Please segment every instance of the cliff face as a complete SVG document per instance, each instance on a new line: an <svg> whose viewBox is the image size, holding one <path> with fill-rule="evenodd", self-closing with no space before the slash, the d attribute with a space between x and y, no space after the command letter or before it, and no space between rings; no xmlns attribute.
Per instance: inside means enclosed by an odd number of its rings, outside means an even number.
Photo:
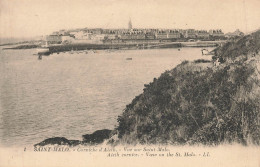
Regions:
<svg viewBox="0 0 260 167"><path fill-rule="evenodd" d="M119 123L117 130L119 142L124 143L135 144L139 143L144 144L154 144L158 143L169 144L195 144L216 145L222 143L231 143L236 142L244 144L260 144L260 59L259 51L260 49L260 30L237 41L228 43L222 47L216 49L216 54L212 59L221 61L220 66L213 66L213 62L207 62L201 63L200 61L190 62L184 62L173 69L165 72L151 83L145 86L143 93L136 97L131 104L127 105L122 115L117 118Z"/></svg>

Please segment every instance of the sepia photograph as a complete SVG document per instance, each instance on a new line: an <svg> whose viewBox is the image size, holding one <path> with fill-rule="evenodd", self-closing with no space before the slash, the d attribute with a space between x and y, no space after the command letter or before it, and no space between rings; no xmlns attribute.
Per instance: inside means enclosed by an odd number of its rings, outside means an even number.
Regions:
<svg viewBox="0 0 260 167"><path fill-rule="evenodd" d="M101 166L113 167L130 166L168 167L172 166L195 167L260 167L260 0L72 0L0 0L0 167L72 167L80 166L84 167Z"/></svg>

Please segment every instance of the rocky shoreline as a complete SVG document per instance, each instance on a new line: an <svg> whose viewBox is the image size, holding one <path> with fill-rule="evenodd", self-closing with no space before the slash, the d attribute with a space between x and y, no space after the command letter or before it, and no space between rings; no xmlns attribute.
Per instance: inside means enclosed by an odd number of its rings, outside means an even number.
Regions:
<svg viewBox="0 0 260 167"><path fill-rule="evenodd" d="M83 135L83 141L69 140L65 138L53 138L47 139L37 145L41 146L49 144L68 145L73 146L81 144L85 145L98 144L105 142L112 144L162 144L179 145L188 144L217 145L225 143L239 143L245 145L260 145L260 72L260 31L259 31L232 42L229 42L223 46L217 48L211 62L207 61L199 60L192 62L185 61L173 69L169 71L164 72L161 76L145 86L144 92L136 97L126 108L122 114L118 118L118 127L110 131L106 129L97 131L91 134Z"/></svg>
<svg viewBox="0 0 260 167"><path fill-rule="evenodd" d="M79 140L69 140L63 137L57 137L49 138L41 142L34 145L35 146L56 145L54 144L61 145L75 146L78 145L94 145L103 143L106 140L110 138L112 134L112 130L104 129L102 130L98 130L91 134L87 134L82 136L83 139L81 141Z"/></svg>

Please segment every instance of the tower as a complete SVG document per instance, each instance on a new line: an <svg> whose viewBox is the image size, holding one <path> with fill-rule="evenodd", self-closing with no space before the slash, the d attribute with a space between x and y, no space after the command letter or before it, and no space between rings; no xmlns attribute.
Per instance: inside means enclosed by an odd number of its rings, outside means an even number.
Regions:
<svg viewBox="0 0 260 167"><path fill-rule="evenodd" d="M132 28L132 24L131 19L130 17L128 25L128 29L131 30Z"/></svg>

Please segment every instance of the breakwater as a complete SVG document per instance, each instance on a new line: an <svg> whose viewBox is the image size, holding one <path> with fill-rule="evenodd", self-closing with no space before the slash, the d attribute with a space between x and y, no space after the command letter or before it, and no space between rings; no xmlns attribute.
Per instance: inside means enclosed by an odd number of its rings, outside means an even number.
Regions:
<svg viewBox="0 0 260 167"><path fill-rule="evenodd" d="M82 43L75 43L75 44L57 45L51 46L49 47L49 51L52 53L68 51L85 50L97 50L116 49L143 49L162 48L174 48L181 47L181 44L179 43L165 44L158 43L152 44L143 43L143 44L130 43L126 43L108 44L100 44Z"/></svg>
<svg viewBox="0 0 260 167"><path fill-rule="evenodd" d="M92 50L90 49L97 50L116 49L149 49L168 48L191 47L216 47L226 42L224 41L201 41L197 42L149 42L131 42L111 43L102 43L98 44L92 43L75 43L63 45L57 45L49 46L49 49L50 53L64 52L68 51L85 50Z"/></svg>
<svg viewBox="0 0 260 167"><path fill-rule="evenodd" d="M48 46L49 50L49 51L44 54L47 55L54 53L73 51L86 50L108 50L112 49L121 50L128 50L135 49L133 50L142 49L150 49L171 48L192 47L214 47L221 46L227 41L204 41L182 42L171 42L155 40L136 40L120 41L116 41L110 40L112 41L107 41L99 43L92 43L78 42L67 44L57 44ZM24 44L17 46L3 49L31 49L36 48L41 46L39 45L34 45Z"/></svg>

